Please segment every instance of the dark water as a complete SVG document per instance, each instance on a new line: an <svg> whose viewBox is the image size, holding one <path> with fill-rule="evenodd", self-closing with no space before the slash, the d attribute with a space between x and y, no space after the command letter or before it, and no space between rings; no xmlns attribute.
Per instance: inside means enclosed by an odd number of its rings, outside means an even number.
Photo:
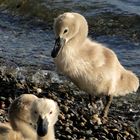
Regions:
<svg viewBox="0 0 140 140"><path fill-rule="evenodd" d="M50 22L49 26L45 23L36 20L28 19L24 19L19 16L12 16L9 12L0 10L0 62L1 66L5 66L14 68L23 67L31 69L54 69L53 61L50 55L51 50L54 44L54 37L52 27L52 22ZM140 0L135 0L131 1L131 0L85 0L87 1L79 0L63 0L54 0L45 2L43 3L51 11L50 14L54 15L52 11L56 12L60 11L60 13L66 11L74 11L82 13L87 19L93 19L88 21L94 23L94 17L103 17L109 13L117 18L121 15L122 16L126 15L127 16L135 17L139 18L140 14ZM107 46L114 50L117 54L122 64L128 68L132 70L140 76L140 40L133 40L129 36L129 38L122 34L105 34L102 32L97 35L91 32L92 28L90 26L90 37L94 38L98 41L103 43ZM140 24L137 23L137 27L136 27L135 31L140 31ZM115 30L122 31L121 27L116 25ZM129 29L133 31L133 25ZM52 15L52 21L54 17ZM112 19L111 15L109 18ZM130 33L131 37L131 32L127 32ZM131 23L131 17L130 20Z"/></svg>

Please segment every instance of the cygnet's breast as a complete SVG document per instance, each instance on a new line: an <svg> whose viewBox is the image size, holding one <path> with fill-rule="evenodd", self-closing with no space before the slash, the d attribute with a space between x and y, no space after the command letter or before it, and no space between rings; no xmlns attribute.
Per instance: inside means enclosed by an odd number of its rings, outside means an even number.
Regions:
<svg viewBox="0 0 140 140"><path fill-rule="evenodd" d="M63 52L61 52L55 61L58 69L61 72L71 79L73 83L77 85L80 89L89 93L93 94L93 92L98 94L99 96L99 93L102 93L102 89L100 85L100 89L98 85L100 84L101 85L103 78L100 72L96 71L91 63L90 63L91 61L86 60L73 50L67 49L68 50L63 50ZM107 86L106 88L105 92L107 90Z"/></svg>

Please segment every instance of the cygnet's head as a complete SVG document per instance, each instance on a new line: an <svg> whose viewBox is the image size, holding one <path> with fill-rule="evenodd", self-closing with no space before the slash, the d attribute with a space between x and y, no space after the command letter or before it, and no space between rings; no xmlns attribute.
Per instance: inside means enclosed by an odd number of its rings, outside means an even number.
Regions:
<svg viewBox="0 0 140 140"><path fill-rule="evenodd" d="M52 51L51 55L53 58L57 57L57 56L68 43L69 45L69 42L75 39L79 40L79 42L83 41L84 37L85 39L88 33L88 27L86 19L81 15L77 13L67 13L69 12L65 13L57 17L54 22L54 30L56 41L55 40L55 45Z"/></svg>
<svg viewBox="0 0 140 140"><path fill-rule="evenodd" d="M42 137L46 135L47 135L48 129L48 128L52 126L52 128L58 119L59 109L59 108L56 102L50 99L42 98L38 98L40 99L35 100L32 105L31 110L31 117L33 125L35 125L37 129L37 134Z"/></svg>

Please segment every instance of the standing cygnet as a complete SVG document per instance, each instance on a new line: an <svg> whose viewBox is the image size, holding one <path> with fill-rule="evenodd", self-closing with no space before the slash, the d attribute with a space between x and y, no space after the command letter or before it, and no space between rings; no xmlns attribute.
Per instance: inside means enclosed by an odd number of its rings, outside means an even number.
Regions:
<svg viewBox="0 0 140 140"><path fill-rule="evenodd" d="M54 25L54 29L56 40L55 45L53 49L51 54L54 60L59 71L60 71L70 78L80 89L92 95L100 96L105 95L108 99L103 112L103 117L107 117L109 108L112 101L113 96L118 96L122 95L122 96L132 92L136 92L139 86L139 80L135 74L130 71L125 69L120 63L115 53L111 50L103 45L91 40L87 37L88 33L88 25L86 19L81 15L77 13L64 13L56 18Z"/></svg>
<svg viewBox="0 0 140 140"><path fill-rule="evenodd" d="M54 124L55 124L58 118L59 110L59 108L56 102L50 99L43 98L39 98L34 95L30 94L24 94L14 100L9 109L9 117L10 123L14 131L20 133L24 139L25 140L55 140L54 128ZM16 139L13 139L13 140L17 140ZM20 140L21 139L17 139L18 140Z"/></svg>

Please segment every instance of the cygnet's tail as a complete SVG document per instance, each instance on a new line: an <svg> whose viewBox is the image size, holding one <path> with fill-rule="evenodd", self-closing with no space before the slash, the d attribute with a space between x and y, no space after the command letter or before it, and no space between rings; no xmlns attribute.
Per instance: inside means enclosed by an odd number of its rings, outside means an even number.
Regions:
<svg viewBox="0 0 140 140"><path fill-rule="evenodd" d="M137 76L132 72L127 70L123 71L118 81L117 88L117 92L118 90L117 95L119 95L123 96L129 93L131 93L136 92L139 86L139 80Z"/></svg>

